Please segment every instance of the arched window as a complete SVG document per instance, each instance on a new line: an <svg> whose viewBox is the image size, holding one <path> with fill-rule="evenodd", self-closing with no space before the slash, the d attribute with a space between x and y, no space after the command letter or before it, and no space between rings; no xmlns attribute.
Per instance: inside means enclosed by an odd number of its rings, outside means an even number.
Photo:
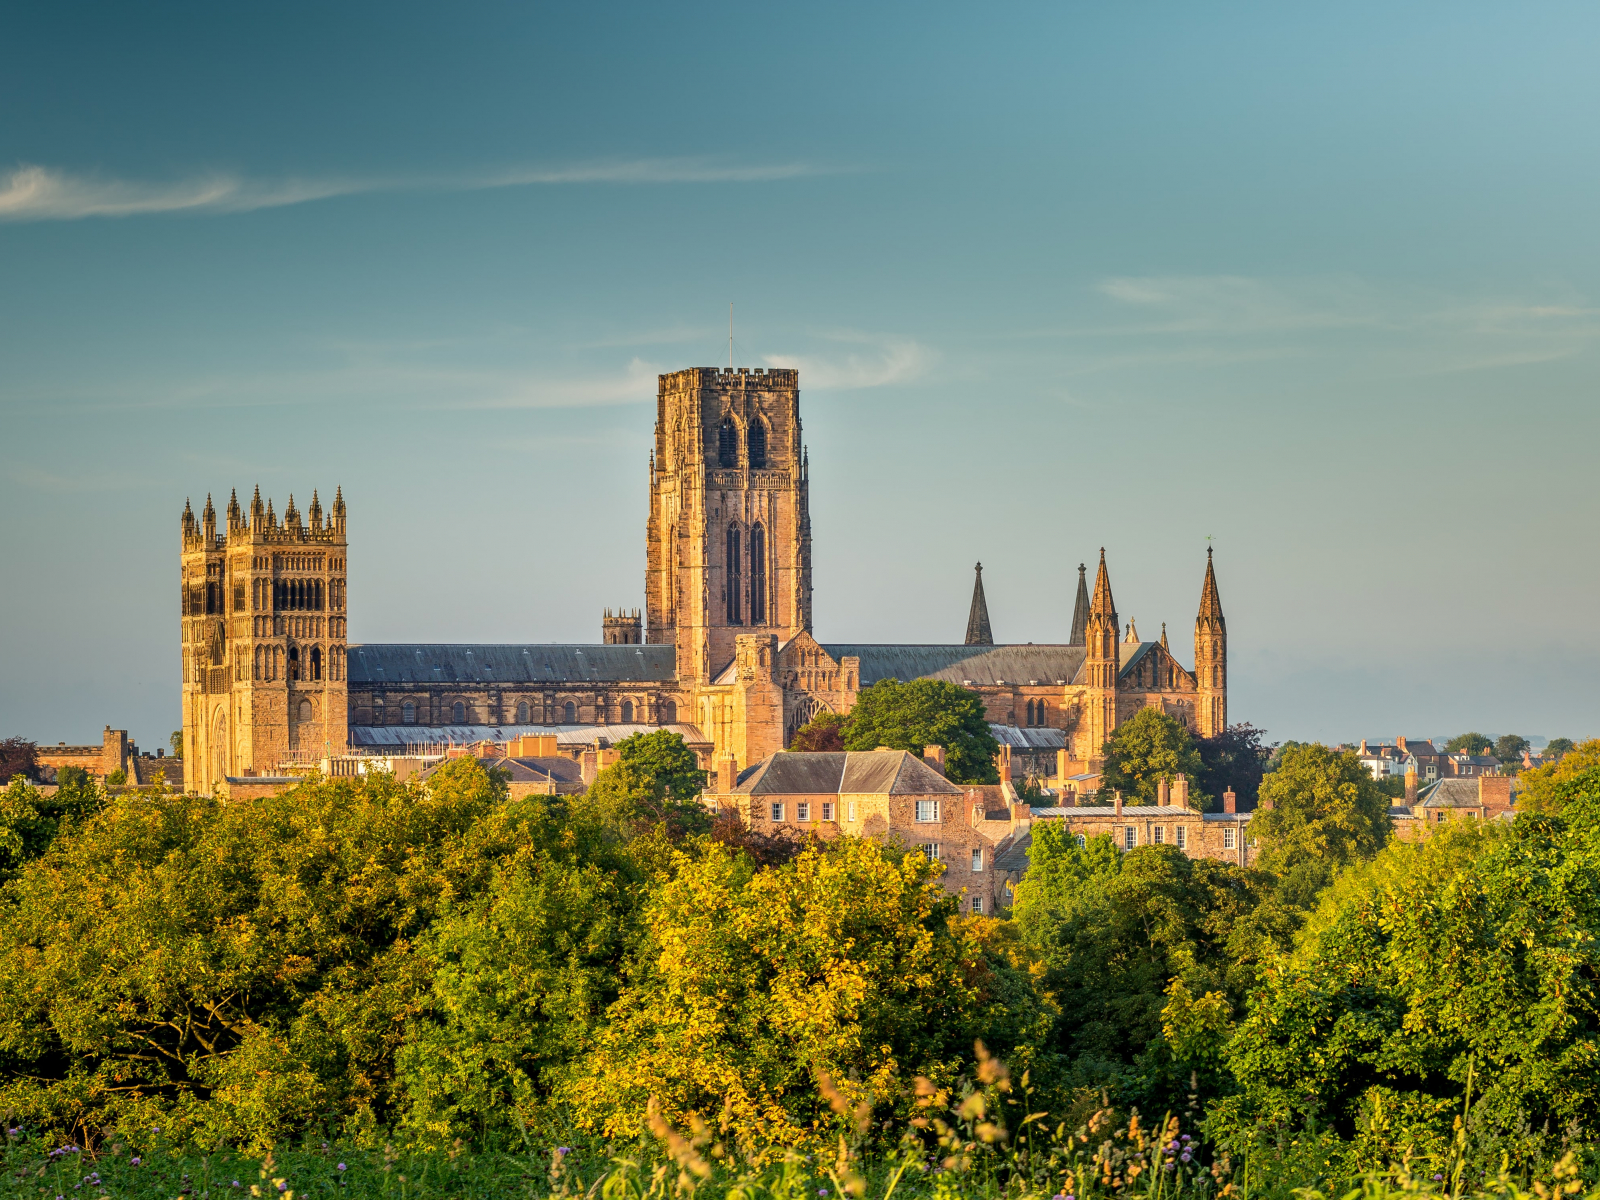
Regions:
<svg viewBox="0 0 1600 1200"><path fill-rule="evenodd" d="M1031 727L1035 724L1035 710L1034 701L1030 699L1026 702L1026 724Z"/></svg>
<svg viewBox="0 0 1600 1200"><path fill-rule="evenodd" d="M302 723L308 722L313 719L313 707L310 699L301 699L298 706L297 715L297 720ZM382 709L381 700L376 710L381 724Z"/></svg>
<svg viewBox="0 0 1600 1200"><path fill-rule="evenodd" d="M288 654L289 662L289 673L288 678L292 681L298 681L300 678L300 672L299 651L297 647L291 647Z"/></svg>
<svg viewBox="0 0 1600 1200"><path fill-rule="evenodd" d="M767 622L765 585L766 576L764 527L758 524L753 527L750 537L750 619L752 625L763 625Z"/></svg>
<svg viewBox="0 0 1600 1200"><path fill-rule="evenodd" d="M323 581L319 580L315 582L315 607L318 612L324 610L324 586Z"/></svg>
<svg viewBox="0 0 1600 1200"><path fill-rule="evenodd" d="M718 457L719 465L724 468L732 468L738 466L738 439L737 428L731 418L725 416L718 429Z"/></svg>
<svg viewBox="0 0 1600 1200"><path fill-rule="evenodd" d="M407 700L402 707L402 720L404 724L409 725L415 724L416 720L416 707L414 702Z"/></svg>
<svg viewBox="0 0 1600 1200"><path fill-rule="evenodd" d="M747 437L749 464L752 469L759 469L767 467L767 430L764 422L758 417L750 423Z"/></svg>
<svg viewBox="0 0 1600 1200"><path fill-rule="evenodd" d="M565 723L570 724L576 723L576 719L577 713L576 706L573 702L569 701L564 704L563 712Z"/></svg>
<svg viewBox="0 0 1600 1200"><path fill-rule="evenodd" d="M263 647L257 646L254 652L254 679L261 680L263 676Z"/></svg>
<svg viewBox="0 0 1600 1200"><path fill-rule="evenodd" d="M629 724L633 723L634 717L634 707L632 701L624 701L621 706L621 722L625 724Z"/></svg>
<svg viewBox="0 0 1600 1200"><path fill-rule="evenodd" d="M726 610L727 620L730 625L741 625L741 596L742 586L740 534L737 527L730 525L726 537L725 585L726 591Z"/></svg>
<svg viewBox="0 0 1600 1200"><path fill-rule="evenodd" d="M322 678L322 656L320 647L313 647L310 656L310 679L319 682Z"/></svg>
<svg viewBox="0 0 1600 1200"><path fill-rule="evenodd" d="M525 700L518 703L516 711L516 720L518 724L527 724L529 720L529 705Z"/></svg>
<svg viewBox="0 0 1600 1200"><path fill-rule="evenodd" d="M466 720L466 710L463 702L457 700L452 707L452 719L454 723L458 725L465 724Z"/></svg>
<svg viewBox="0 0 1600 1200"><path fill-rule="evenodd" d="M663 724L674 724L677 720L677 714L675 701L671 700L667 700L662 703L660 710L661 714L661 720Z"/></svg>

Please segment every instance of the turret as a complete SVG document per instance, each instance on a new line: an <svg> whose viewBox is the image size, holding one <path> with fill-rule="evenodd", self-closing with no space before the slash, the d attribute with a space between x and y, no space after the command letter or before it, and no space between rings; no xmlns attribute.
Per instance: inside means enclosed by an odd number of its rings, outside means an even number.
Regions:
<svg viewBox="0 0 1600 1200"><path fill-rule="evenodd" d="M336 495L332 511L332 515L334 532L342 539L345 535L346 517L346 505L342 498L342 487L336 485Z"/></svg>
<svg viewBox="0 0 1600 1200"><path fill-rule="evenodd" d="M216 538L216 514L210 494L208 494L205 508L202 515L203 533L207 547L214 546Z"/></svg>
<svg viewBox="0 0 1600 1200"><path fill-rule="evenodd" d="M1085 626L1086 653L1084 675L1088 690L1085 698L1087 742L1081 749L1081 756L1096 764L1103 761L1103 747L1117 726L1117 692L1120 661L1118 621L1102 547L1096 582Z"/></svg>
<svg viewBox="0 0 1600 1200"><path fill-rule="evenodd" d="M185 507L181 519L181 533L182 539L186 544L195 540L199 537L199 527L192 510L190 501L186 498Z"/></svg>
<svg viewBox="0 0 1600 1200"><path fill-rule="evenodd" d="M1195 673L1198 690L1198 734L1203 737L1215 736L1227 727L1226 681L1226 627L1212 563L1212 550L1208 548L1206 569L1195 630Z"/></svg>
<svg viewBox="0 0 1600 1200"><path fill-rule="evenodd" d="M250 509L250 529L253 534L259 535L265 532L265 510L260 497L259 485L256 485Z"/></svg>
<svg viewBox="0 0 1600 1200"><path fill-rule="evenodd" d="M980 562L975 565L975 583L965 640L965 644L992 646L994 643L981 576L982 567Z"/></svg>
<svg viewBox="0 0 1600 1200"><path fill-rule="evenodd" d="M227 531L230 538L243 530L242 514L237 498L236 489L232 489L228 506L226 511L227 519Z"/></svg>
<svg viewBox="0 0 1600 1200"><path fill-rule="evenodd" d="M310 533L315 536L322 531L322 510L319 500L317 490L314 488L312 501L308 509L308 517Z"/></svg>

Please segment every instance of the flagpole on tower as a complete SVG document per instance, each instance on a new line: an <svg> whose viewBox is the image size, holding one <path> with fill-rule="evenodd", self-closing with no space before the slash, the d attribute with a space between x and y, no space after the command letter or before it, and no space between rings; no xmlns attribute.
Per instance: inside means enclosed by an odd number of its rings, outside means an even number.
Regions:
<svg viewBox="0 0 1600 1200"><path fill-rule="evenodd" d="M734 364L733 355L733 303L730 301L729 326L729 366L731 370Z"/></svg>

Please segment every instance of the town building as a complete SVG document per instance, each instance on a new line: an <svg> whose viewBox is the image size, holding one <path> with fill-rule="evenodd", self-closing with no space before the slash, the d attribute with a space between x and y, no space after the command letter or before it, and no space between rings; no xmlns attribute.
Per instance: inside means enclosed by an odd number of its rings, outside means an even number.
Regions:
<svg viewBox="0 0 1600 1200"><path fill-rule="evenodd" d="M1195 625L1193 667L1179 663L1163 633L1149 642L1119 618L1102 549L1092 593L1081 565L1068 643L996 644L979 569L963 642L933 645L820 642L813 633L808 458L803 438L797 370L693 368L660 376L649 484L643 610L605 610L599 644L353 644L348 641L348 512L340 489L326 515L315 492L303 517L291 496L280 519L257 492L246 511L232 496L221 529L210 497L199 514L183 508L181 570L184 787L209 792L234 779L281 778L287 765L347 754L437 754L443 749L555 731L608 747L639 728L679 731L712 771L730 757L742 771L784 749L797 729L823 711L848 713L861 689L887 678L946 680L974 691L997 728L1031 732L1008 768L1017 778L1055 763L1052 778L1090 784L1099 770L1102 746L1118 724L1147 706L1169 714L1202 737L1227 725L1227 634L1209 550Z"/></svg>

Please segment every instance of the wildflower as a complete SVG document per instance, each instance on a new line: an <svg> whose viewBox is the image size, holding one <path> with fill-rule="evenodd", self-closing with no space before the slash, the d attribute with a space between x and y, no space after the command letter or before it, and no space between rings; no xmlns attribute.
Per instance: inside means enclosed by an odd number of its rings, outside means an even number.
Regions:
<svg viewBox="0 0 1600 1200"><path fill-rule="evenodd" d="M340 1172L346 1171L347 1167L344 1162L339 1162L336 1169Z"/></svg>
<svg viewBox="0 0 1600 1200"><path fill-rule="evenodd" d="M1184 1134L1180 1136L1182 1141L1187 1142L1192 1140L1191 1135Z"/></svg>
<svg viewBox="0 0 1600 1200"><path fill-rule="evenodd" d="M825 1197L829 1194L827 1188L818 1188L818 1197Z"/></svg>
<svg viewBox="0 0 1600 1200"><path fill-rule="evenodd" d="M286 1181L277 1181L277 1189L280 1193L287 1190L287 1186Z"/></svg>
<svg viewBox="0 0 1600 1200"><path fill-rule="evenodd" d="M236 1189L241 1188L241 1183L237 1180L233 1180L231 1186Z"/></svg>
<svg viewBox="0 0 1600 1200"><path fill-rule="evenodd" d="M1444 1177L1440 1174L1436 1173L1431 1177L1433 1181L1442 1181Z"/></svg>
<svg viewBox="0 0 1600 1200"><path fill-rule="evenodd" d="M1051 1200L1067 1200L1066 1194L1062 1193L1057 1193Z"/></svg>
<svg viewBox="0 0 1600 1200"><path fill-rule="evenodd" d="M136 1167L141 1165L142 1161L141 1157L135 1155L130 1161L130 1165Z"/></svg>
<svg viewBox="0 0 1600 1200"><path fill-rule="evenodd" d="M555 1151L555 1153L563 1157L572 1152L572 1148L565 1146L558 1146Z"/></svg>
<svg viewBox="0 0 1600 1200"><path fill-rule="evenodd" d="M1182 1162L1187 1163L1191 1161L1192 1157L1191 1153L1186 1148L1180 1156Z"/></svg>

